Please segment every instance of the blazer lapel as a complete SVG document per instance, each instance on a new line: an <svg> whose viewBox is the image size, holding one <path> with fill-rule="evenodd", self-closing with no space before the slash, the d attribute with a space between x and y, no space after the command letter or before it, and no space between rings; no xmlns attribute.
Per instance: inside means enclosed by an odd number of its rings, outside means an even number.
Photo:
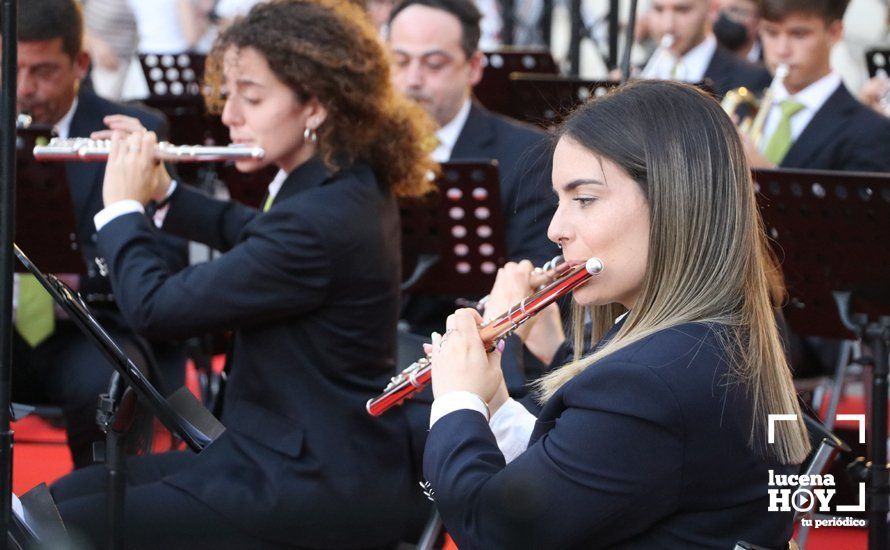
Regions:
<svg viewBox="0 0 890 550"><path fill-rule="evenodd" d="M459 135L451 154L450 160L489 158L495 153L491 150L495 137L495 131L490 120L486 115L485 109L473 101L468 117Z"/></svg>
<svg viewBox="0 0 890 550"><path fill-rule="evenodd" d="M313 157L298 167L287 176L273 202L273 206L304 191L321 185L332 177L332 171L327 167L321 159Z"/></svg>
<svg viewBox="0 0 890 550"><path fill-rule="evenodd" d="M71 196L78 222L92 224L91 207L96 201L101 201L101 190L105 164L97 162L84 162L68 161L66 165L66 172L68 177ZM101 113L97 111L89 93L81 93L78 98L78 104L71 121L69 137L89 137L89 134L98 129L95 122L101 123Z"/></svg>
<svg viewBox="0 0 890 550"><path fill-rule="evenodd" d="M561 394L572 380L570 380L557 390L557 391L542 408L529 439L529 446L532 445L545 434L555 427L556 421L564 409ZM586 355L592 354L598 349L610 341L617 333L623 325L626 319L626 315L614 324L594 347ZM590 368L597 368L593 366Z"/></svg>
<svg viewBox="0 0 890 550"><path fill-rule="evenodd" d="M815 114L802 133L792 145L785 157L779 165L783 168L806 168L827 142L836 136L838 130L843 127L845 119L849 117L849 112L856 107L855 100L841 83L836 90Z"/></svg>

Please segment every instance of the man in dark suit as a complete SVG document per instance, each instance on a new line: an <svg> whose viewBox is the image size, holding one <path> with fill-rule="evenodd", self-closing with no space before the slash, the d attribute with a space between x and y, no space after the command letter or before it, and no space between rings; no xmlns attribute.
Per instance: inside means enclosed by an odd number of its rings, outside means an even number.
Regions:
<svg viewBox="0 0 890 550"><path fill-rule="evenodd" d="M709 0L653 0L649 21L654 35L660 41L668 34L674 38L668 50L656 50L643 72L643 77L679 80L692 83L709 82L718 96L722 97L727 91L742 86L755 90L762 90L770 83L770 76L762 66L749 63L718 43L712 31L711 19L716 5Z"/></svg>
<svg viewBox="0 0 890 550"><path fill-rule="evenodd" d="M529 259L538 266L559 252L546 238L546 230L556 206L549 187L550 173L550 154L548 137L539 130L489 112L472 100L472 87L481 80L483 56L478 48L480 14L471 0L406 0L395 7L390 16L388 41L393 57L393 80L398 88L423 106L439 125L436 135L439 143L432 157L437 161L496 159L500 170L500 193L506 224L507 256L512 260ZM434 301L411 299L406 305L403 317L410 323L412 332L426 335L444 325L444 318L456 308L453 299Z"/></svg>
<svg viewBox="0 0 890 550"><path fill-rule="evenodd" d="M105 392L113 369L99 350L68 319L56 319L48 295L40 289L32 291L33 280L24 277L19 280L17 320L14 342L14 398L20 401L57 404L63 408L70 448L76 468L92 463L92 442L104 439L95 421L98 394ZM105 127L103 121L108 115L123 114L138 118L146 127L165 132L163 118L157 113L113 103L78 89L90 59L82 46L83 21L79 5L71 0L34 0L22 4L19 19L17 107L19 111L29 113L35 122L53 125L60 137L85 137ZM85 275L75 284L111 335L124 345L133 343L132 335L117 311L108 280L96 262L96 233L92 218L102 207L101 191L105 164L68 162L66 168L77 226L76 230L85 264ZM184 357L181 346L157 342L150 351L163 372L163 379L156 381L166 390L172 390L182 384ZM163 247L166 260L171 269L179 269L187 263L185 241L168 238Z"/></svg>
<svg viewBox="0 0 890 550"><path fill-rule="evenodd" d="M527 258L538 266L556 255L559 250L546 238L547 228L555 210L555 201L550 187L551 155L549 138L541 131L488 111L472 99L472 87L481 80L483 55L478 48L480 13L471 0L404 0L390 13L388 41L392 55L392 77L396 87L423 106L439 125L436 135L438 146L432 155L435 161L497 159L500 173L500 193L504 216L508 258L517 261ZM399 335L398 363L401 369L424 355L422 344L434 330L442 331L446 319L457 307L454 296L411 296L403 298L402 319L403 325ZM414 452L419 461L427 431L431 393L427 390L404 406L412 431ZM516 371L521 364L514 362L504 367L518 383L514 390L521 393L526 374ZM420 510L420 520L425 520L425 513Z"/></svg>
<svg viewBox="0 0 890 550"><path fill-rule="evenodd" d="M828 170L890 172L890 121L864 106L853 97L829 64L830 48L843 37L843 15L849 0L761 0L761 8L763 19L761 37L767 64L773 71L780 63L789 67L788 76L774 89L774 101L764 127L764 137L758 149L747 143L749 160L753 166Z"/></svg>

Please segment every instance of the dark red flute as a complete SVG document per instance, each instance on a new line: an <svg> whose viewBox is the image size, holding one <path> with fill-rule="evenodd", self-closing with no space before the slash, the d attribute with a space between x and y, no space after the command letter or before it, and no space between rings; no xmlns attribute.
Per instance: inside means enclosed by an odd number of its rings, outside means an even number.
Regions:
<svg viewBox="0 0 890 550"><path fill-rule="evenodd" d="M602 272L605 266L600 259L594 257L581 264L564 269L562 273L548 284L512 307L505 313L480 327L480 336L489 351L493 350L499 340L506 337L525 322L558 299L586 282L592 277ZM370 415L378 416L394 406L399 405L419 392L432 380L432 369L429 355L409 366L391 380L381 395L368 401L365 407Z"/></svg>

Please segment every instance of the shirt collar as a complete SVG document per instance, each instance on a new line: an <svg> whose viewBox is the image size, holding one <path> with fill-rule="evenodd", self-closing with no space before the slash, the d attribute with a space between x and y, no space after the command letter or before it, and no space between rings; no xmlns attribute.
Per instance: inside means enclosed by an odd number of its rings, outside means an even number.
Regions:
<svg viewBox="0 0 890 550"><path fill-rule="evenodd" d="M451 154L461 132L468 118L471 106L471 100L468 98L453 119L437 130L436 135L439 143L433 154L433 159L438 162L444 162L450 159Z"/></svg>
<svg viewBox="0 0 890 550"><path fill-rule="evenodd" d="M713 33L708 33L704 40L696 46L692 48L682 56L681 61L685 68L684 80L691 82L698 82L702 80L707 69L717 49L717 42Z"/></svg>
<svg viewBox="0 0 890 550"><path fill-rule="evenodd" d="M268 187L268 192L270 197L274 200L281 188L288 175L287 171L280 169L270 183Z"/></svg>
<svg viewBox="0 0 890 550"><path fill-rule="evenodd" d="M762 48L761 44L759 40L755 40L752 45L746 57L749 62L755 63L759 63L761 55Z"/></svg>
<svg viewBox="0 0 890 550"><path fill-rule="evenodd" d="M55 133L62 139L68 139L69 137L71 122L78 104L78 99L76 95L69 110L54 126ZM85 138L89 136L81 136Z"/></svg>
<svg viewBox="0 0 890 550"><path fill-rule="evenodd" d="M808 109L814 111L818 111L822 106L835 91L841 83L841 79L838 73L832 71L818 80L812 83L804 89L793 95L793 98L801 103ZM783 85L777 85L774 96L777 105L780 102L792 97Z"/></svg>
<svg viewBox="0 0 890 550"><path fill-rule="evenodd" d="M283 181L278 185L272 200L279 201L292 197L302 192L325 184L335 173L319 156L313 156L285 175ZM281 175L280 170L269 187L269 192L272 196L272 186ZM343 160L336 166L348 166Z"/></svg>

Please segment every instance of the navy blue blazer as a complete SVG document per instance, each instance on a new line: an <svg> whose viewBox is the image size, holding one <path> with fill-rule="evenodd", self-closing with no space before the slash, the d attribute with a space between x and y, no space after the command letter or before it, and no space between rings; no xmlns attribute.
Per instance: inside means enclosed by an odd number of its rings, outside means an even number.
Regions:
<svg viewBox="0 0 890 550"><path fill-rule="evenodd" d="M171 274L159 257L156 228L143 216L134 214L117 217L99 232L99 247L110 268L113 286L125 317L141 331L164 338L232 328L234 335L222 419L228 430L196 457L189 467L165 478L165 482L197 498L246 531L264 539L305 547L369 547L399 540L404 520L403 507L417 489L412 477L406 425L401 410L374 419L365 412L365 401L379 393L393 374L400 281L400 227L395 197L379 187L370 168L361 164L332 174L319 159L311 159L289 174L269 211L264 213L236 203L218 201L183 186L174 192L163 228L225 252L220 258Z"/></svg>
<svg viewBox="0 0 890 550"><path fill-rule="evenodd" d="M890 120L876 113L855 99L842 83L817 112L792 146L778 167L822 170L885 172L890 172Z"/></svg>
<svg viewBox="0 0 890 550"><path fill-rule="evenodd" d="M527 450L507 466L484 417L475 411L459 410L440 419L429 432L423 470L434 491L435 501L447 529L462 550L512 548L731 548L738 539L777 549L788 542L793 528L791 513L768 512L767 484L769 468L781 473L796 472L797 466L780 466L748 447L752 406L742 390L725 382L730 371L715 326L694 322L658 332L609 356L570 380L542 407Z"/></svg>
<svg viewBox="0 0 890 550"><path fill-rule="evenodd" d="M764 90L770 85L772 78L764 66L752 63L744 59L723 46L718 44L717 48L704 74L705 79L710 80L718 97L722 98L729 90L739 87L744 86L758 93Z"/></svg>

